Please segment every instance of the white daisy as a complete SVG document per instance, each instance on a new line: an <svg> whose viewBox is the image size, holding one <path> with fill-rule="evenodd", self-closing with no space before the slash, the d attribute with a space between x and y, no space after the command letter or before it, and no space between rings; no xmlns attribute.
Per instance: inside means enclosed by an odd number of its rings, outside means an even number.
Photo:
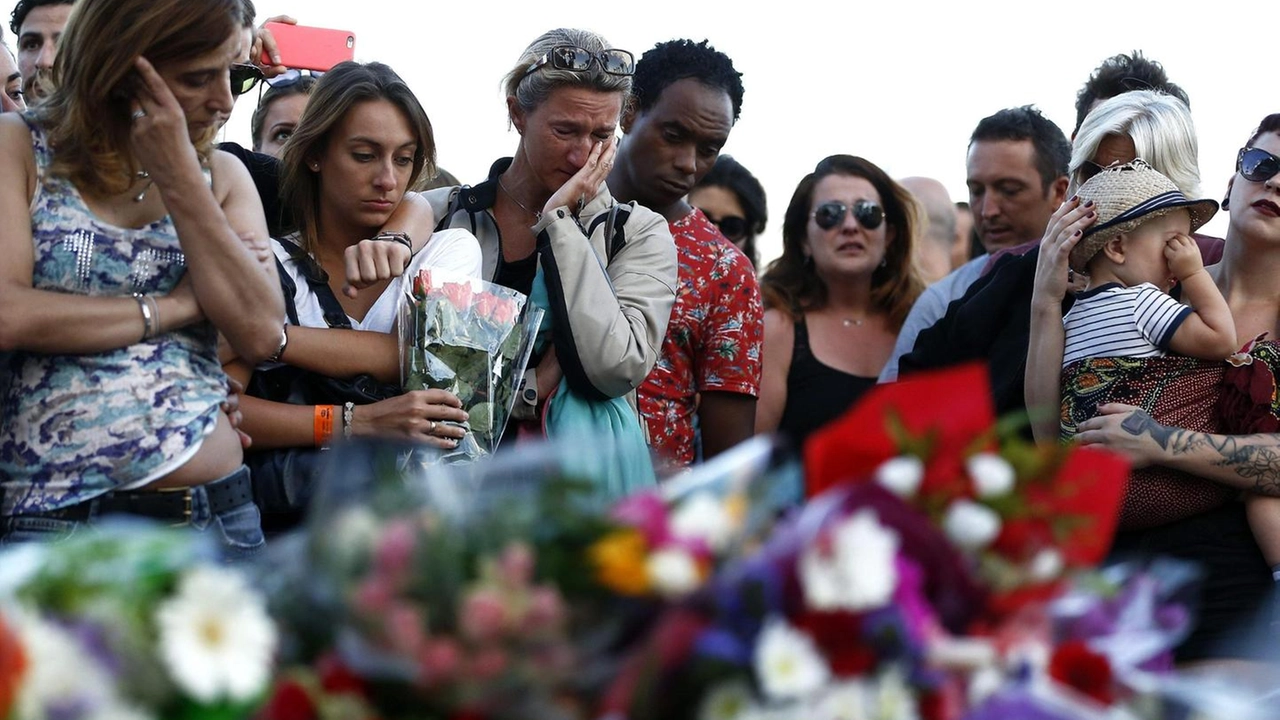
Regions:
<svg viewBox="0 0 1280 720"><path fill-rule="evenodd" d="M190 571L181 578L177 594L159 607L156 615L160 638L160 653L178 687L197 700L208 703L226 698L236 701L248 700L263 690L270 678L277 639L276 628L267 614L261 596L249 587L238 573L222 568L203 566Z"/></svg>
<svg viewBox="0 0 1280 720"><path fill-rule="evenodd" d="M780 618L771 618L766 623L758 638L754 653L754 666L762 688L767 696L774 699L801 698L825 686L831 677L830 668L809 637Z"/></svg>

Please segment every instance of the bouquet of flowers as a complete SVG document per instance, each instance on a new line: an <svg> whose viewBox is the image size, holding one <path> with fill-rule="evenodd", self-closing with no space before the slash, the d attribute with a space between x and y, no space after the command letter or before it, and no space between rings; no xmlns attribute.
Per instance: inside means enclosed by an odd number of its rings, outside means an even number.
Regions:
<svg viewBox="0 0 1280 720"><path fill-rule="evenodd" d="M6 592L0 604L0 718L23 720L67 719L138 720L157 718L184 720L230 720L246 717L261 701L272 677L277 641L276 626L267 613L265 598L252 588L240 572L214 561L212 552L194 535L148 526L121 526L76 535L60 543L17 547L0 558Z"/></svg>
<svg viewBox="0 0 1280 720"><path fill-rule="evenodd" d="M544 444L530 447L517 458L498 456L481 464L405 466L397 447L351 444L336 453L312 511L312 524L293 578L274 576L273 608L284 621L286 666L260 719L333 717L331 707L347 707L351 718L591 718L600 693L615 674L622 652L640 637L666 602L698 591L722 556L738 546L755 523L751 502L762 494L740 483L691 477L681 493L631 497L612 509L592 496L599 484L578 480L561 471L563 453L581 451Z"/></svg>
<svg viewBox="0 0 1280 720"><path fill-rule="evenodd" d="M1031 601L1048 599L1059 589L1065 570L1092 567L1103 559L1114 535L1128 469L1126 461L1111 453L1082 447L1031 444L1016 435L1016 421L997 423L991 405L986 370L978 365L921 375L874 389L849 413L818 433L806 447L806 482L811 494L847 482L877 482L927 514L971 560L991 594L987 606L991 621L1001 621Z"/></svg>
<svg viewBox="0 0 1280 720"><path fill-rule="evenodd" d="M509 417L520 382L533 349L533 342L543 314L542 310L526 303L525 296L508 288L442 270L423 269L409 284L400 307L399 326L402 386L406 391L435 388L447 390L458 397L469 416L466 435L446 458L471 460L491 454L498 445Z"/></svg>
<svg viewBox="0 0 1280 720"><path fill-rule="evenodd" d="M803 511L778 526L760 550L728 565L703 592L667 614L644 649L615 683L608 709L633 718L912 718L932 716L930 708L942 701L943 676L926 665L928 644L944 630L937 606L976 608L981 594L944 536L917 512L890 493L873 485L841 487L808 504Z"/></svg>

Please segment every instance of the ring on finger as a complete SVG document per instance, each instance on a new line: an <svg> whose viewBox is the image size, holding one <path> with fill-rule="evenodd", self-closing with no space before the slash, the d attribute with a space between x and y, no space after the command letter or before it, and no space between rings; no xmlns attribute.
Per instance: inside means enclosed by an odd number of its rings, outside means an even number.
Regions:
<svg viewBox="0 0 1280 720"><path fill-rule="evenodd" d="M437 422L433 420L429 420L429 425L428 429L427 434L434 434L437 426Z"/></svg>
<svg viewBox="0 0 1280 720"><path fill-rule="evenodd" d="M1075 278L1073 269L1069 268L1068 271L1068 282L1073 283Z"/></svg>
<svg viewBox="0 0 1280 720"><path fill-rule="evenodd" d="M131 115L131 119L135 121L144 118L148 114L142 109L140 108L133 111Z"/></svg>

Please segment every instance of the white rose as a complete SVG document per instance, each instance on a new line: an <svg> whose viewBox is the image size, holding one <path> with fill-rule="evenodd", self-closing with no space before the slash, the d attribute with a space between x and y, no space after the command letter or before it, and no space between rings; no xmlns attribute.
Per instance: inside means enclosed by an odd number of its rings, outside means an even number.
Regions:
<svg viewBox="0 0 1280 720"><path fill-rule="evenodd" d="M807 606L819 610L843 610L858 612L881 607L889 603L897 583L896 558L900 542L896 533L880 524L874 512L868 508L856 512L841 522L833 531L831 554L824 554L814 545L808 546L801 557L799 570Z"/></svg>
<svg viewBox="0 0 1280 720"><path fill-rule="evenodd" d="M1028 570L1032 579L1038 581L1047 581L1058 577L1064 569L1064 560L1062 554L1054 548L1046 548L1039 551L1031 560Z"/></svg>
<svg viewBox="0 0 1280 720"><path fill-rule="evenodd" d="M677 538L691 540L703 540L713 552L723 552L732 540L736 525L722 501L707 492L701 492L680 503L671 514L670 521L671 533Z"/></svg>
<svg viewBox="0 0 1280 720"><path fill-rule="evenodd" d="M876 480L883 487L901 498L912 498L918 490L923 479L925 470L923 462L915 456L899 456L884 462L876 469Z"/></svg>
<svg viewBox="0 0 1280 720"><path fill-rule="evenodd" d="M943 522L943 527L948 537L962 549L973 551L982 549L995 540L1001 530L1001 521L998 515L988 507L972 501L963 499L953 502L946 512Z"/></svg>
<svg viewBox="0 0 1280 720"><path fill-rule="evenodd" d="M976 493L979 498L997 497L1009 494L1014 488L1016 473L1010 464L1001 456L991 453L981 453L971 456L966 462L966 467L970 476L973 481Z"/></svg>

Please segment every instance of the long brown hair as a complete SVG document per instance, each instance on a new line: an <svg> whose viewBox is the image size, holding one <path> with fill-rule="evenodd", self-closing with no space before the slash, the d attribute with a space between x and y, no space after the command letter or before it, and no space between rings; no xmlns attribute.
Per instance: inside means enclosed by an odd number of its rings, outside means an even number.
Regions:
<svg viewBox="0 0 1280 720"><path fill-rule="evenodd" d="M326 150L333 129L357 103L374 100L386 100L400 110L413 131L417 145L413 159L412 173L405 188L412 188L420 175L434 177L436 150L431 124L424 109L406 83L387 65L375 62L364 64L347 60L325 73L316 85L296 128L286 143L282 154L281 182L282 200L292 211L298 223L303 248L313 254L319 234L320 196L320 177L308 166Z"/></svg>
<svg viewBox="0 0 1280 720"><path fill-rule="evenodd" d="M807 310L822 308L828 301L827 285L818 275L805 252L814 189L819 181L830 175L861 177L873 185L882 199L888 231L884 265L875 269L872 276L871 299L876 308L886 313L893 329L900 329L912 305L925 287L914 264L913 250L921 224L921 210L911 194L870 161L851 155L832 155L820 161L814 171L804 177L797 186L784 217L782 255L771 263L760 278L766 306L783 310L795 321Z"/></svg>
<svg viewBox="0 0 1280 720"><path fill-rule="evenodd" d="M53 70L55 89L37 110L37 120L46 130L54 154L52 171L68 177L78 186L111 195L127 190L139 168L133 158L131 132L131 103L137 78L134 62L140 54L158 68L167 64L195 59L217 49L242 28L244 6L241 0L78 0L59 43ZM212 129L195 144L202 161L207 161L217 129Z"/></svg>

